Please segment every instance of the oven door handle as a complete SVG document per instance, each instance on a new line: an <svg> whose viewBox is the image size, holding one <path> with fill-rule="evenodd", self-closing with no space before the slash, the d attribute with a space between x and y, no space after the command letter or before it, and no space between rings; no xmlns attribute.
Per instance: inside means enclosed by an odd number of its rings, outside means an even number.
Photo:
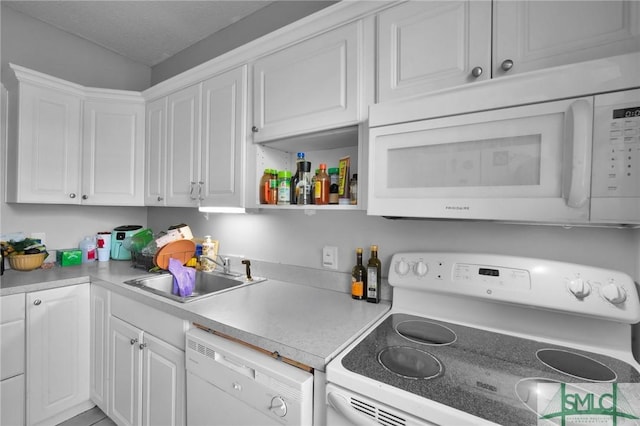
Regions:
<svg viewBox="0 0 640 426"><path fill-rule="evenodd" d="M589 201L590 180L591 152L593 109L589 102L584 99L578 99L570 105L565 118L565 154L566 162L565 166L566 174L564 178L564 194L567 206L574 208L581 208Z"/></svg>
<svg viewBox="0 0 640 426"><path fill-rule="evenodd" d="M368 418L363 415L356 412L349 404L345 397L335 392L329 392L327 395L327 399L330 406L335 409L337 413L354 425L371 426L380 426L380 424L372 419Z"/></svg>

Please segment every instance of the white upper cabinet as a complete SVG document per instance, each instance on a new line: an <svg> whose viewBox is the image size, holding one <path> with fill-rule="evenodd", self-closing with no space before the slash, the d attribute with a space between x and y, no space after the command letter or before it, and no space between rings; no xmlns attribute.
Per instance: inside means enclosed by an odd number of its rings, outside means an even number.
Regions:
<svg viewBox="0 0 640 426"><path fill-rule="evenodd" d="M138 92L88 88L11 64L19 81L15 106L11 107L18 115L10 117L10 130L7 151L7 202L137 206L143 205L144 129L144 100Z"/></svg>
<svg viewBox="0 0 640 426"><path fill-rule="evenodd" d="M201 204L207 206L243 206L245 152L247 103L247 67L243 66L204 81L202 87L202 125L200 159Z"/></svg>
<svg viewBox="0 0 640 426"><path fill-rule="evenodd" d="M639 51L640 47L640 3L636 1L556 1L468 0L464 1L407 1L382 11L378 15L378 55L377 102L417 95L487 79Z"/></svg>
<svg viewBox="0 0 640 426"><path fill-rule="evenodd" d="M80 187L81 167L81 99L78 93L71 92L24 82L19 85L18 94L18 121L17 134L11 132L7 144L7 202L42 203L79 204L81 199ZM11 122L10 127L15 124Z"/></svg>
<svg viewBox="0 0 640 426"><path fill-rule="evenodd" d="M640 51L640 3L636 1L524 1L498 0L494 2L494 34L493 73L494 77L596 59Z"/></svg>
<svg viewBox="0 0 640 426"><path fill-rule="evenodd" d="M410 1L381 12L378 16L378 102L404 97L448 87L490 78L491 44L491 1Z"/></svg>
<svg viewBox="0 0 640 426"><path fill-rule="evenodd" d="M105 94L84 102L84 118L82 196L82 203L89 205L143 205L144 172L144 122L145 106L141 98L137 96L130 100L111 99Z"/></svg>
<svg viewBox="0 0 640 426"><path fill-rule="evenodd" d="M147 106L147 127L145 189L145 204L151 206L177 206L190 207L203 205L210 206L242 206L244 166L244 142L246 138L247 92L247 66L243 65L150 102Z"/></svg>
<svg viewBox="0 0 640 426"><path fill-rule="evenodd" d="M294 135L357 124L360 118L358 76L361 71L359 64L359 46L361 42L361 22L355 22L318 35L258 59L253 64L253 122L254 142L262 142Z"/></svg>
<svg viewBox="0 0 640 426"><path fill-rule="evenodd" d="M165 181L166 177L165 170L166 157L167 115L167 98L164 97L147 104L146 113L146 128L145 161L145 205L150 206L161 206L166 204L165 197Z"/></svg>
<svg viewBox="0 0 640 426"><path fill-rule="evenodd" d="M168 96L167 117L167 134L166 193L167 205L176 206L192 206L197 204L199 197L199 190L201 186L198 174L198 169L200 138L200 104L201 100L200 83L183 89Z"/></svg>

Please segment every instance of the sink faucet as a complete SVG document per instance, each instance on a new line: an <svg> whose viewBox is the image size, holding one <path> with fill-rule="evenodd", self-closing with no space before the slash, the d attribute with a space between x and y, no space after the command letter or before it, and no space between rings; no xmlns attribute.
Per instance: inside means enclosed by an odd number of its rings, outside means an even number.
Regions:
<svg viewBox="0 0 640 426"><path fill-rule="evenodd" d="M201 263L204 260L208 260L214 263L223 268L223 273L227 274L231 274L230 267L230 258L226 257L222 257L222 263L221 263L217 260L207 256L201 255L199 259Z"/></svg>

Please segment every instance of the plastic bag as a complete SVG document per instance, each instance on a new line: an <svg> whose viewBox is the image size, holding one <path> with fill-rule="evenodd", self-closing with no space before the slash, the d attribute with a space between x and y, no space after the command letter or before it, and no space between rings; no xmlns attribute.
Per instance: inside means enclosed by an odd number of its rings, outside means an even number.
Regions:
<svg viewBox="0 0 640 426"><path fill-rule="evenodd" d="M181 297L187 297L192 295L195 283L195 269L183 266L179 260L170 257L168 269L173 276L173 289L172 293Z"/></svg>

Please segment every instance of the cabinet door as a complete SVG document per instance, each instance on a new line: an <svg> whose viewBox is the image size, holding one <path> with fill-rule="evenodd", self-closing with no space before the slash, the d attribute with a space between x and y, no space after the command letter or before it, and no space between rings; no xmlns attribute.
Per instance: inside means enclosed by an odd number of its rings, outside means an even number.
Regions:
<svg viewBox="0 0 640 426"><path fill-rule="evenodd" d="M10 169L7 196L7 201L33 203L80 204L81 152L81 102L79 96L61 91L21 83L19 91L19 133L17 141L9 141L9 145L18 144L9 148L9 152L17 151L17 161L7 165Z"/></svg>
<svg viewBox="0 0 640 426"><path fill-rule="evenodd" d="M152 206L160 206L165 205L166 151L166 146L167 124L166 120L167 114L167 98L164 97L147 104L146 122L145 167L145 205Z"/></svg>
<svg viewBox="0 0 640 426"><path fill-rule="evenodd" d="M410 1L381 12L378 18L379 49L378 64L378 101L385 101L490 78L491 40L491 1Z"/></svg>
<svg viewBox="0 0 640 426"><path fill-rule="evenodd" d="M522 1L498 0L494 2L494 36L493 73L494 77L613 56L640 50L640 3L635 1Z"/></svg>
<svg viewBox="0 0 640 426"><path fill-rule="evenodd" d="M197 204L199 197L199 182L198 173L200 138L200 85L195 85L169 95L167 110L168 118L166 178L166 204L172 206L193 206Z"/></svg>
<svg viewBox="0 0 640 426"><path fill-rule="evenodd" d="M246 124L246 84L247 78L246 65L205 81L202 88L203 100L203 111L201 159L201 167L200 176L203 183L202 192L203 199L201 204L209 206L241 206L243 198L244 145Z"/></svg>
<svg viewBox="0 0 640 426"><path fill-rule="evenodd" d="M141 425L141 413L142 391L140 384L142 379L142 351L140 347L143 341L143 331L115 317L110 316L110 360L110 384L109 407L108 415L120 426Z"/></svg>
<svg viewBox="0 0 640 426"><path fill-rule="evenodd" d="M145 111L143 102L128 102L104 100L87 100L84 107L82 203L90 205L115 205L142 206L144 193L144 117Z"/></svg>
<svg viewBox="0 0 640 426"><path fill-rule="evenodd" d="M162 341L149 334L144 333L143 372L142 376L143 384L143 403L142 424L146 426L167 425L179 426L186 424L186 414L185 410L186 404L185 394L186 382L185 352Z"/></svg>
<svg viewBox="0 0 640 426"><path fill-rule="evenodd" d="M89 400L89 370L90 366L89 335L90 331L89 284L82 284L30 293L26 294L27 335L27 424L34 424Z"/></svg>
<svg viewBox="0 0 640 426"><path fill-rule="evenodd" d="M360 35L359 23L352 23L299 43L264 57L255 62L253 68L254 91L253 95L254 121L254 141L258 142L326 129L356 124L359 118L358 91L359 58L358 51Z"/></svg>
<svg viewBox="0 0 640 426"><path fill-rule="evenodd" d="M11 378L0 381L0 424L10 426L19 426L25 424L25 375L21 374Z"/></svg>
<svg viewBox="0 0 640 426"><path fill-rule="evenodd" d="M90 391L91 399L103 412L108 412L108 369L109 365L108 360L109 350L108 352L109 336L110 292L103 288L96 285L91 285L90 298L91 320L90 345L90 358L91 362L90 375Z"/></svg>

